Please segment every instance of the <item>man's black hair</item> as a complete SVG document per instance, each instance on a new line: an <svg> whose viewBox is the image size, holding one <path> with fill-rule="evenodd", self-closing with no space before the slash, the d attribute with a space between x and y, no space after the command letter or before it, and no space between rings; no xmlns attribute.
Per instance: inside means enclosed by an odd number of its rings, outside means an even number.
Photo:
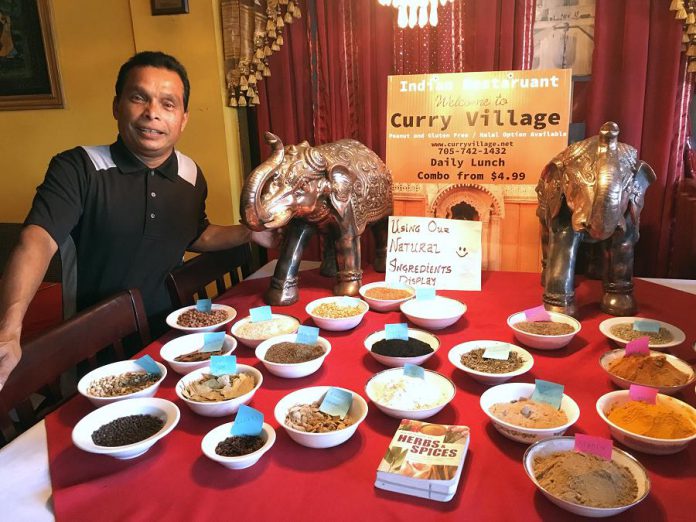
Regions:
<svg viewBox="0 0 696 522"><path fill-rule="evenodd" d="M187 111L190 92L190 85L185 67L173 56L157 51L143 51L134 55L126 62L120 68L115 86L115 91L116 99L119 100L128 75L131 70L137 67L147 67L147 66L166 69L177 73L183 83L184 91L183 96L184 110Z"/></svg>

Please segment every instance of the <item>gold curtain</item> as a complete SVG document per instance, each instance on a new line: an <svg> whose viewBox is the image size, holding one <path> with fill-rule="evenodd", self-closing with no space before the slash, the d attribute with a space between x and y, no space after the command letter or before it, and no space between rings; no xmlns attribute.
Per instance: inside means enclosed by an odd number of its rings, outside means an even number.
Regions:
<svg viewBox="0 0 696 522"><path fill-rule="evenodd" d="M242 107L259 104L257 82L271 75L268 58L274 52L279 51L283 43L283 31L285 24L292 23L294 18L300 18L301 12L296 0L222 0L221 4L223 44L229 107Z"/></svg>

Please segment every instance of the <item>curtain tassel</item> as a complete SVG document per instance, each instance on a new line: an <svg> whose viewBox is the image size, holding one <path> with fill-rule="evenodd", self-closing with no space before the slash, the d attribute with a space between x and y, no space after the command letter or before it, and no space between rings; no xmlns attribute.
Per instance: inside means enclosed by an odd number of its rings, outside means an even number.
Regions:
<svg viewBox="0 0 696 522"><path fill-rule="evenodd" d="M271 76L271 72L269 67L266 67L263 71L263 76L265 77L269 77Z"/></svg>
<svg viewBox="0 0 696 522"><path fill-rule="evenodd" d="M281 28L285 26L282 16L278 16L276 19L276 26L277 28Z"/></svg>
<svg viewBox="0 0 696 522"><path fill-rule="evenodd" d="M688 25L687 28L687 33L688 35L692 35L696 34L696 25Z"/></svg>
<svg viewBox="0 0 696 522"><path fill-rule="evenodd" d="M280 50L280 46L275 42L274 42L271 47L272 50L277 52L278 51Z"/></svg>
<svg viewBox="0 0 696 522"><path fill-rule="evenodd" d="M229 101L229 106L232 107L236 107L238 106L236 98L236 96L232 95L234 96L230 96Z"/></svg>
<svg viewBox="0 0 696 522"><path fill-rule="evenodd" d="M239 97L238 104L240 107L246 107L247 105L246 97L243 95L242 95Z"/></svg>
<svg viewBox="0 0 696 522"><path fill-rule="evenodd" d="M272 50L271 49L267 44L264 49L264 55L267 57L271 55L272 54Z"/></svg>
<svg viewBox="0 0 696 522"><path fill-rule="evenodd" d="M687 67L687 72L691 73L696 72L696 60L689 60L688 69Z"/></svg>
<svg viewBox="0 0 696 522"><path fill-rule="evenodd" d="M259 98L257 94L254 94L253 99L252 97L251 103L254 105L258 105L260 102Z"/></svg>
<svg viewBox="0 0 696 522"><path fill-rule="evenodd" d="M676 19L679 20L683 20L687 18L687 15L686 10L685 10L682 5L682 8L680 8L675 16Z"/></svg>
<svg viewBox="0 0 696 522"><path fill-rule="evenodd" d="M284 40L282 35L278 35L276 41L279 46L282 46L284 44Z"/></svg>
<svg viewBox="0 0 696 522"><path fill-rule="evenodd" d="M263 76L261 70L257 70L255 73L256 80L262 80L263 78Z"/></svg>
<svg viewBox="0 0 696 522"><path fill-rule="evenodd" d="M291 12L289 11L285 13L284 20L286 24L290 24L293 22L293 18Z"/></svg>
<svg viewBox="0 0 696 522"><path fill-rule="evenodd" d="M683 3L678 0L672 0L669 10L672 11L676 11L683 7Z"/></svg>

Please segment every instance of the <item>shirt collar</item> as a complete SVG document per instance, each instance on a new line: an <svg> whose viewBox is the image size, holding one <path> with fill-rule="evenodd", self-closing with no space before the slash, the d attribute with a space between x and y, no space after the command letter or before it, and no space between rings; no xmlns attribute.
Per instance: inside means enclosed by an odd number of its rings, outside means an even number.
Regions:
<svg viewBox="0 0 696 522"><path fill-rule="evenodd" d="M146 171L153 170L159 174L175 182L178 177L178 159L175 151L159 166L154 169L148 167L129 150L119 135L116 141L110 147L111 156L118 169L125 174L137 174Z"/></svg>

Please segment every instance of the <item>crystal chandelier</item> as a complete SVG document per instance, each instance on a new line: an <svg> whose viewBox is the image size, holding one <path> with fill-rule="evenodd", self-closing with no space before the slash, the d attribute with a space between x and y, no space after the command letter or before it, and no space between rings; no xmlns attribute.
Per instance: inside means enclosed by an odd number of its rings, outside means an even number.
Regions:
<svg viewBox="0 0 696 522"><path fill-rule="evenodd" d="M397 21L400 28L408 27L413 28L418 24L421 28L425 27L428 23L432 26L437 26L438 22L438 15L437 13L438 3L443 6L447 3L455 0L378 0L381 5L387 6L391 5L398 10L398 17Z"/></svg>

